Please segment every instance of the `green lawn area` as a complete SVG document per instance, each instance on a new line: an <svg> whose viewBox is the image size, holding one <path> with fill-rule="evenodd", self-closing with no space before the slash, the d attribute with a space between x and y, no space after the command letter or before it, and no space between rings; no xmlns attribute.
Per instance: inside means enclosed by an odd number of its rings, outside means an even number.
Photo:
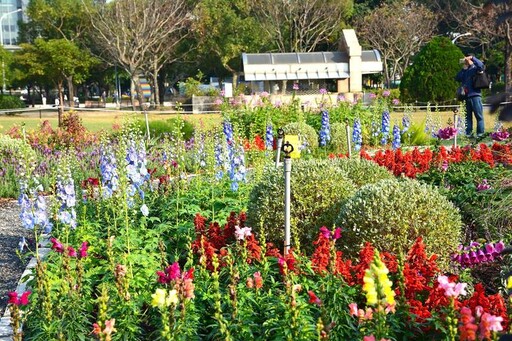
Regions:
<svg viewBox="0 0 512 341"><path fill-rule="evenodd" d="M105 129L111 129L113 125L118 125L122 124L124 119L134 118L144 120L144 115L139 112L117 111L113 110L111 111L79 111L83 123L86 128L92 131L99 131ZM43 120L49 120L53 127L57 127L57 113L54 109L49 111L36 111L12 116L0 115L0 133L5 133L14 125L20 125L24 123L28 130L36 128ZM221 114L180 114L152 113L148 113L150 121L163 120L180 116L194 124L202 124L206 127L219 125L221 121ZM495 120L495 115L491 116L486 112L484 113L486 130L490 131L494 128ZM453 121L453 112L448 111L439 113L441 116L440 121L442 126L446 126L449 120ZM413 123L421 123L425 121L426 117L426 111L417 111L412 116ZM391 122L400 122L403 115L401 112L391 112ZM512 126L510 122L506 127Z"/></svg>
<svg viewBox="0 0 512 341"><path fill-rule="evenodd" d="M97 131L111 129L113 125L122 124L125 119L144 119L144 115L139 112L93 111L79 111L79 114L82 118L82 123L88 130ZM11 116L4 115L0 115L0 133L6 133L12 126L17 125L25 124L28 130L34 129L42 122L46 120L50 121L53 127L57 127L58 120L56 111L38 111ZM221 123L221 116L218 114L171 114L149 113L148 117L150 121L162 120L166 120L170 118L180 117L195 124L204 124L207 128Z"/></svg>

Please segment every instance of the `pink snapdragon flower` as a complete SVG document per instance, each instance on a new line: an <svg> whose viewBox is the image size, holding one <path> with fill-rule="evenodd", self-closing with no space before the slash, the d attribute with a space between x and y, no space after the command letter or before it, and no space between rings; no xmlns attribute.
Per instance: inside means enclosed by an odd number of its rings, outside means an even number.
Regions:
<svg viewBox="0 0 512 341"><path fill-rule="evenodd" d="M248 237L252 235L251 229L250 227L246 227L240 228L239 226L235 226L235 236L237 240L244 240Z"/></svg>
<svg viewBox="0 0 512 341"><path fill-rule="evenodd" d="M503 130L495 132L494 132L490 134L490 137L495 141L502 141L507 139L511 136L510 135L507 131Z"/></svg>
<svg viewBox="0 0 512 341"><path fill-rule="evenodd" d="M465 289L467 285L466 283L458 283L450 282L447 276L442 275L438 277L438 282L440 287L444 289L445 293L445 296L449 297L453 297L454 299L461 295L466 295L467 293Z"/></svg>
<svg viewBox="0 0 512 341"><path fill-rule="evenodd" d="M478 184L476 188L478 192L479 191L483 191L491 189L491 185L489 184L487 179L483 179L481 183Z"/></svg>
<svg viewBox="0 0 512 341"><path fill-rule="evenodd" d="M438 131L437 135L440 139L447 140L451 139L456 136L458 131L454 127L448 126L450 127L443 128Z"/></svg>

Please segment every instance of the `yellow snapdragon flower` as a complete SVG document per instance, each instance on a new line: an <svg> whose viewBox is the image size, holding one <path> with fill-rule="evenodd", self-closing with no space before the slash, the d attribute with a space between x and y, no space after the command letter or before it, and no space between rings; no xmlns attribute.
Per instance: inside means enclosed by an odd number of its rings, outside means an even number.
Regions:
<svg viewBox="0 0 512 341"><path fill-rule="evenodd" d="M160 288L156 289L155 293L151 295L152 299L152 301L151 303L153 307L163 308L166 304L166 291L163 289Z"/></svg>

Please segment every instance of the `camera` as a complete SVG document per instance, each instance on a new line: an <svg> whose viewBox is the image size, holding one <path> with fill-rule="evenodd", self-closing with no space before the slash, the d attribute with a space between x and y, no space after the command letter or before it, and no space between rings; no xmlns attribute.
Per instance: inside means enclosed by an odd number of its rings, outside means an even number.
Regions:
<svg viewBox="0 0 512 341"><path fill-rule="evenodd" d="M461 58L460 60L459 58L459 64L464 64L465 62L465 58Z"/></svg>

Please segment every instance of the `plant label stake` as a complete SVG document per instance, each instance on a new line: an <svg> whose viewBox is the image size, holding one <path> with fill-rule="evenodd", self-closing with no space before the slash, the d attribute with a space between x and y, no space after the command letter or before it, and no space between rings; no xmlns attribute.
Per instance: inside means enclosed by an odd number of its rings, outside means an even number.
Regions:
<svg viewBox="0 0 512 341"><path fill-rule="evenodd" d="M278 131L277 150L276 159L275 164L276 168L278 167L280 160L280 154L284 137L284 130L281 128L279 128Z"/></svg>
<svg viewBox="0 0 512 341"><path fill-rule="evenodd" d="M290 182L291 173L292 159L290 154L293 152L294 148L292 144L287 141L282 147L282 150L285 155L284 162L284 168L285 190L284 202L285 210L285 230L284 253L285 255L288 254L290 246L290 216L291 194L291 180Z"/></svg>
<svg viewBox="0 0 512 341"><path fill-rule="evenodd" d="M347 145L348 149L348 156L350 159L352 154L351 149L351 138L350 131L350 127L347 123L346 128Z"/></svg>
<svg viewBox="0 0 512 341"><path fill-rule="evenodd" d="M150 138L150 133L148 117L148 110L150 103L148 102L144 103L143 102L143 106L145 118L146 128L147 139L149 142Z"/></svg>
<svg viewBox="0 0 512 341"><path fill-rule="evenodd" d="M453 112L454 112L454 128L457 132L455 134L453 142L453 147L455 148L457 147L457 143L458 127L458 111L456 107Z"/></svg>

